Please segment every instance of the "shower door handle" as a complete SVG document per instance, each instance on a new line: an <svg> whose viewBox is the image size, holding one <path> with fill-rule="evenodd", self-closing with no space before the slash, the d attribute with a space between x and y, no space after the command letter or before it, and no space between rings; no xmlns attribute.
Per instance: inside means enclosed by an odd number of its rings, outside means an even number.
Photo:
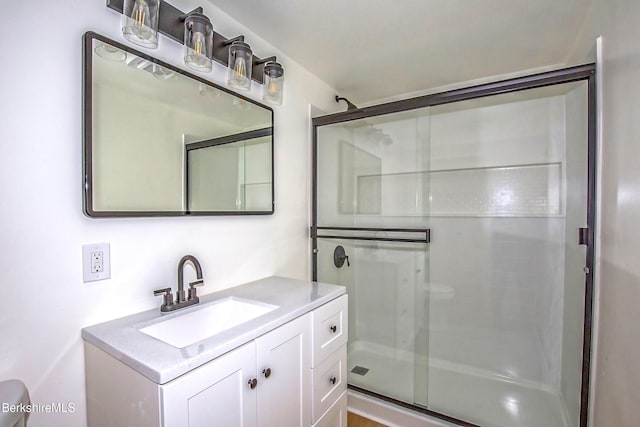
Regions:
<svg viewBox="0 0 640 427"><path fill-rule="evenodd" d="M347 266L350 267L349 256L347 255L346 254L343 246L340 245L335 248L333 257L334 261L334 265L338 268L341 268L344 264L346 260L346 262Z"/></svg>
<svg viewBox="0 0 640 427"><path fill-rule="evenodd" d="M578 228L578 245L587 245L588 247L589 237L589 229L584 227L580 227L582 228Z"/></svg>

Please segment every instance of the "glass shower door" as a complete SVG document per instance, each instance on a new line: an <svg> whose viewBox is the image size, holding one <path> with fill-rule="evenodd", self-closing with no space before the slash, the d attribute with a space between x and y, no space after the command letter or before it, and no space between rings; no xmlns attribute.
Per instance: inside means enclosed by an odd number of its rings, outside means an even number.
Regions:
<svg viewBox="0 0 640 427"><path fill-rule="evenodd" d="M578 244L578 229L587 225L587 83L572 83L432 107L431 115L431 201L430 220L433 236L430 252L430 285L449 288L449 298L429 298L429 352L428 375L422 379L428 383L428 409L484 426L565 427L578 426L585 294L585 247Z"/></svg>
<svg viewBox="0 0 640 427"><path fill-rule="evenodd" d="M587 183L593 183L593 165L589 166L589 103L589 79L516 91L316 127L316 199L312 235L315 249L314 276L317 280L346 286L349 298L348 380L350 387L410 405L415 409L464 425L491 427L586 427L586 385L582 383L588 370L589 333L591 277L585 275L594 246L585 246L583 229L594 217Z"/></svg>
<svg viewBox="0 0 640 427"><path fill-rule="evenodd" d="M424 173L429 164L429 109L413 111L325 126L318 129L317 164L317 264L317 280L346 286L349 296L348 382L351 386L411 404L426 404L427 384L421 378L426 377L427 346L429 241L428 206L429 175Z"/></svg>

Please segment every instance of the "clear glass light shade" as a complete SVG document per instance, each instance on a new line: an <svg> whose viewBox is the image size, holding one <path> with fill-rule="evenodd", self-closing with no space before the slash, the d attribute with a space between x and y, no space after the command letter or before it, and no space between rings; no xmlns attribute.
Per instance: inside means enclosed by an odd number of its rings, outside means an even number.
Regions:
<svg viewBox="0 0 640 427"><path fill-rule="evenodd" d="M235 88L248 91L251 87L252 63L252 51L249 45L240 41L236 41L231 44L229 49L228 68L229 66L228 77L228 84Z"/></svg>
<svg viewBox="0 0 640 427"><path fill-rule="evenodd" d="M185 20L185 35L184 40L185 50L184 61L187 66L198 71L204 72L208 72L212 70L213 31L213 27L209 18L200 13L191 13Z"/></svg>
<svg viewBox="0 0 640 427"><path fill-rule="evenodd" d="M149 48L157 48L158 44L158 32L159 10L160 0L124 0L122 19L122 31L125 38L135 44Z"/></svg>
<svg viewBox="0 0 640 427"><path fill-rule="evenodd" d="M264 72L263 95L262 99L266 102L275 105L281 105L283 98L284 70L280 64L276 62L269 62L265 65Z"/></svg>

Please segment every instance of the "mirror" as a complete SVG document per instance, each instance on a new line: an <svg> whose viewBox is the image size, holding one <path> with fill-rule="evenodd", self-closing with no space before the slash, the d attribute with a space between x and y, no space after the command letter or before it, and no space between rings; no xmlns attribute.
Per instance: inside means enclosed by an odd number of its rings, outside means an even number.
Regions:
<svg viewBox="0 0 640 427"><path fill-rule="evenodd" d="M84 35L84 93L84 212L91 217L268 214L273 214L273 111L268 107L100 35L90 32Z"/></svg>

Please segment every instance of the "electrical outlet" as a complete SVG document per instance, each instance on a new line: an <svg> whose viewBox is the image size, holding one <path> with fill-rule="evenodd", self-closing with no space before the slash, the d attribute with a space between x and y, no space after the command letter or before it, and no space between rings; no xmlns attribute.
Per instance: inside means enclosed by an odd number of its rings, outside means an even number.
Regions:
<svg viewBox="0 0 640 427"><path fill-rule="evenodd" d="M110 247L109 243L99 243L95 244L82 245L83 253L83 282L88 282L109 279L110 277Z"/></svg>
<svg viewBox="0 0 640 427"><path fill-rule="evenodd" d="M91 273L101 273L104 271L104 267L103 260L104 255L102 251L95 251L97 252L92 252L90 253L91 263Z"/></svg>

